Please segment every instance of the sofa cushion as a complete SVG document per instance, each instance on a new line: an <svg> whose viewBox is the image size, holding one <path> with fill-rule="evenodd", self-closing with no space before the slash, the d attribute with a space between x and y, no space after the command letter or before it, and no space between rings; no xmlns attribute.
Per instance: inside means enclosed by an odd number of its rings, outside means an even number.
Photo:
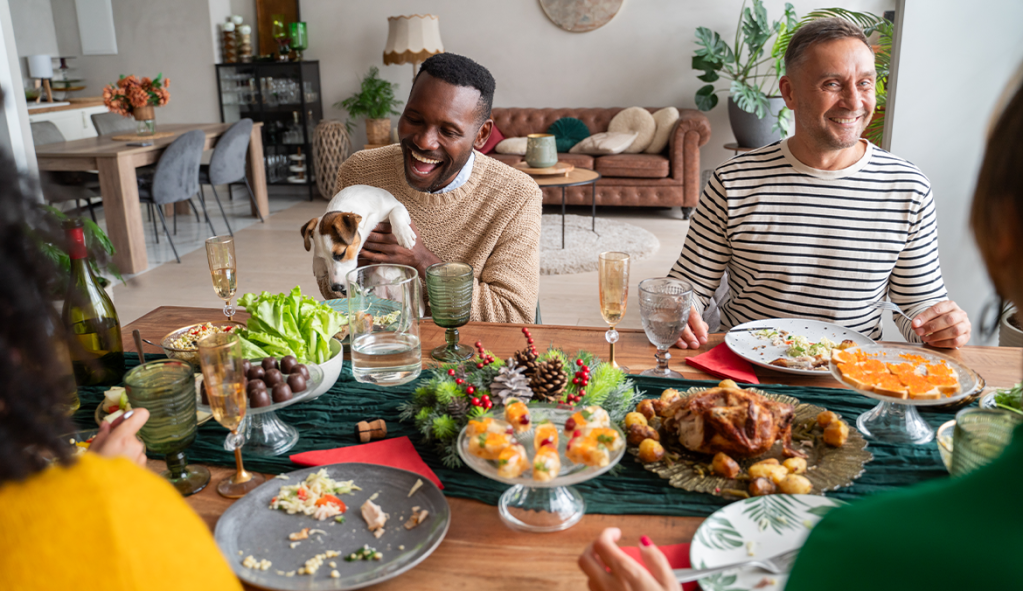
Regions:
<svg viewBox="0 0 1023 591"><path fill-rule="evenodd" d="M669 143L670 134L679 118L680 115L678 109L674 107L667 107L654 113L653 118L656 124L656 131L650 145L643 152L651 154L658 154L662 152Z"/></svg>
<svg viewBox="0 0 1023 591"><path fill-rule="evenodd" d="M523 160L523 157L521 155L511 154L502 154L496 151L488 153L487 155L507 165L512 166L519 162Z"/></svg>
<svg viewBox="0 0 1023 591"><path fill-rule="evenodd" d="M621 133L606 132L593 135L583 140L574 146L570 151L571 153L604 155L605 154L619 154L626 150L634 141L637 135L635 132L631 133Z"/></svg>
<svg viewBox="0 0 1023 591"><path fill-rule="evenodd" d="M496 152L503 154L513 154L522 156L526 154L527 141L527 137L511 137L503 140L497 144L495 148Z"/></svg>
<svg viewBox="0 0 1023 591"><path fill-rule="evenodd" d="M640 153L648 147L653 140L656 129L656 124L650 112L640 107L630 107L619 112L610 122L608 126L608 132L626 133L635 132L637 136L631 145L626 149L624 153Z"/></svg>
<svg viewBox="0 0 1023 591"><path fill-rule="evenodd" d="M589 130L585 124L580 120L572 117L564 117L551 124L547 129L547 133L554 135L556 139L557 152L568 152L576 144L591 135Z"/></svg>
<svg viewBox="0 0 1023 591"><path fill-rule="evenodd" d="M617 154L599 157L595 159L595 170L605 177L648 178L664 178L668 176L670 171L669 161L666 156L647 154Z"/></svg>
<svg viewBox="0 0 1023 591"><path fill-rule="evenodd" d="M481 153L486 154L493 152L497 145L499 143L505 139L505 137L495 124L492 127L491 133L487 141L480 150Z"/></svg>
<svg viewBox="0 0 1023 591"><path fill-rule="evenodd" d="M578 168L583 168L593 170L594 164L594 157L588 154L568 153L569 152L562 153L558 152L558 159L559 163L570 164Z"/></svg>

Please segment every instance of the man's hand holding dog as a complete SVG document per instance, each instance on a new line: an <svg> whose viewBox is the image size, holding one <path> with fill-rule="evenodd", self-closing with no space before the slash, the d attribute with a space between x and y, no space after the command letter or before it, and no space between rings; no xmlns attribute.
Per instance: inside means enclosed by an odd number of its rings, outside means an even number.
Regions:
<svg viewBox="0 0 1023 591"><path fill-rule="evenodd" d="M416 242L411 250L402 247L393 233L389 222L382 222L375 227L365 240L359 255L359 266L385 263L405 265L416 268L420 277L425 277L426 268L442 261L424 246L423 241L419 238L420 234L414 222L411 223L411 228L417 238Z"/></svg>

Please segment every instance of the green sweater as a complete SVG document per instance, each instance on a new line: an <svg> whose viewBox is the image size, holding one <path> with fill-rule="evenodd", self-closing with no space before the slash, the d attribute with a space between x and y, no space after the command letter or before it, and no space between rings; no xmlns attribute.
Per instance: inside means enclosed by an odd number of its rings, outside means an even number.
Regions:
<svg viewBox="0 0 1023 591"><path fill-rule="evenodd" d="M854 590L858 591L967 589L988 590L1023 589L1023 511L1018 496L1023 490L1023 425L1015 429L1012 443L996 461L961 478L942 479L868 498L831 512L813 529L794 566L785 591L824 590L831 591Z"/></svg>

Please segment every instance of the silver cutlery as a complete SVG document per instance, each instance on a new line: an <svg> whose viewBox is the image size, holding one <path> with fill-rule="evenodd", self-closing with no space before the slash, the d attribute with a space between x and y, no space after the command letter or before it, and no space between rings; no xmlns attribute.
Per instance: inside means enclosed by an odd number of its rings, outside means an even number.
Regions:
<svg viewBox="0 0 1023 591"><path fill-rule="evenodd" d="M897 313L901 315L911 322L913 319L904 313L898 305L889 301L881 300L882 301L874 302L867 306L874 309L887 310Z"/></svg>
<svg viewBox="0 0 1023 591"><path fill-rule="evenodd" d="M701 578L720 573L729 570L752 567L756 567L773 574L784 574L789 571L800 549L797 548L769 558L763 559L757 559L715 567L700 569L674 569L674 573L678 582L683 583L695 581Z"/></svg>
<svg viewBox="0 0 1023 591"><path fill-rule="evenodd" d="M779 330L774 327L766 326L756 326L758 327L736 328L730 329L727 333L740 332L749 332L765 330Z"/></svg>

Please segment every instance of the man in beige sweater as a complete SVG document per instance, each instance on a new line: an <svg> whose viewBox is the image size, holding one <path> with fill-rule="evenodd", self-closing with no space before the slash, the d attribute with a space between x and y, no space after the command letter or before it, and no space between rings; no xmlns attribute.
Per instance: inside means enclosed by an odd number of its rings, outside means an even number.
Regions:
<svg viewBox="0 0 1023 591"><path fill-rule="evenodd" d="M495 81L487 69L462 56L444 52L423 62L398 125L400 144L355 153L339 167L334 193L349 186L362 184L389 190L409 211L417 241L412 250L404 249L397 242L387 223L380 224L365 240L359 259L360 265L384 263L401 264L416 268L422 279L428 266L445 260L469 263L474 269L474 290L471 317L473 321L532 323L538 298L541 190L529 176L476 151L485 145L493 126L490 116Z"/></svg>

